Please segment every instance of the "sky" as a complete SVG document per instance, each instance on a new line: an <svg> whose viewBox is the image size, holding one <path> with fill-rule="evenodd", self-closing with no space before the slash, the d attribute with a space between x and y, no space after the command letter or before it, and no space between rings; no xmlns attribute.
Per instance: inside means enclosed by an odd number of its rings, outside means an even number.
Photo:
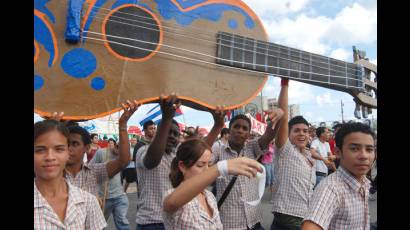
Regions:
<svg viewBox="0 0 410 230"><path fill-rule="evenodd" d="M260 18L269 36L269 41L279 44L353 63L353 55L352 46L356 46L358 49L366 51L367 57L372 63L377 64L377 0L243 0ZM341 120L341 101L343 101L344 120L355 120L353 112L355 107L352 96L346 93L297 82L291 81L289 85L289 104L299 104L301 114L310 122L317 122ZM212 127L213 123L211 113L199 111L183 106L182 110L185 116L180 116L175 119L190 126ZM277 98L280 90L280 78L271 76L263 88L263 96L270 98ZM129 125L137 125L149 109L153 107L153 103L141 106L137 112L130 118ZM373 110L369 118L377 118L377 111ZM34 121L41 119L35 114L34 115ZM117 117L118 113L112 116Z"/></svg>

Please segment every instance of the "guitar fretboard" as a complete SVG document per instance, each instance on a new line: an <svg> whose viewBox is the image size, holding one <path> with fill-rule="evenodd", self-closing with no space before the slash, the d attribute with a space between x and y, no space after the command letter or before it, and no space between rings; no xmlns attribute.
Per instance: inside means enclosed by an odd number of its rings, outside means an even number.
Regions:
<svg viewBox="0 0 410 230"><path fill-rule="evenodd" d="M362 67L355 64L300 50L269 42L262 41L233 34L224 32L219 32L217 38L217 63L230 66L252 70L266 73L281 77L288 77L294 80L324 87L343 91L347 91L352 88L363 88L362 75Z"/></svg>

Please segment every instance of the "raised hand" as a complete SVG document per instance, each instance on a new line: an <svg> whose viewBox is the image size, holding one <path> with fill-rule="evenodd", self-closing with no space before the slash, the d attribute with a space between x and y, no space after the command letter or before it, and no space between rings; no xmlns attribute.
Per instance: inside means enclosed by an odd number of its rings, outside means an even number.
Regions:
<svg viewBox="0 0 410 230"><path fill-rule="evenodd" d="M122 107L124 111L120 118L119 119L119 124L126 125L131 116L136 112L140 105L135 99L132 103L130 100L125 101L127 102L121 104Z"/></svg>
<svg viewBox="0 0 410 230"><path fill-rule="evenodd" d="M160 101L159 101L161 109L162 115L162 119L171 119L174 117L175 113L175 112L181 105L181 103L177 97L175 93L174 93L165 98L164 95L162 95L160 97Z"/></svg>
<svg viewBox="0 0 410 230"><path fill-rule="evenodd" d="M214 110L210 110L211 115L212 114L214 121L214 126L217 127L224 127L224 120L226 113L225 109L224 111L224 106L216 106L216 109Z"/></svg>
<svg viewBox="0 0 410 230"><path fill-rule="evenodd" d="M50 117L46 116L42 116L42 118L47 119L59 121L62 121L63 115L64 117L64 112L54 112Z"/></svg>
<svg viewBox="0 0 410 230"><path fill-rule="evenodd" d="M240 158L236 158L228 160L228 174L233 175L241 175L246 176L249 178L255 177L257 172L263 173L263 170L258 162L252 159L245 157L238 157Z"/></svg>
<svg viewBox="0 0 410 230"><path fill-rule="evenodd" d="M274 109L268 112L268 121L272 122L274 124L280 120L284 114L283 110L279 108L274 108Z"/></svg>

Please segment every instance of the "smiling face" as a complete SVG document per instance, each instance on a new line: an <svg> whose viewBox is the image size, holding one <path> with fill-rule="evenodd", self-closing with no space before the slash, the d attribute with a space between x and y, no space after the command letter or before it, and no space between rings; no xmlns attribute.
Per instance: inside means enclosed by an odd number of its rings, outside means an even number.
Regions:
<svg viewBox="0 0 410 230"><path fill-rule="evenodd" d="M304 149L306 146L308 142L309 138L308 127L307 125L302 123L300 123L292 125L289 135L290 142L295 145L300 149Z"/></svg>
<svg viewBox="0 0 410 230"><path fill-rule="evenodd" d="M211 152L209 149L205 149L205 150L202 155L192 166L188 168L184 165L182 161L179 162L179 167L184 176L184 180L186 180L192 177L201 173L207 169L208 169L209 163L211 159Z"/></svg>
<svg viewBox="0 0 410 230"><path fill-rule="evenodd" d="M345 136L343 140L343 145L341 150L336 147L336 154L340 156L340 164L360 181L367 173L370 169L374 161L375 157L375 149L374 145L375 145L373 137L371 135L360 132L354 132Z"/></svg>
<svg viewBox="0 0 410 230"><path fill-rule="evenodd" d="M35 140L34 145L34 170L37 178L45 180L50 180L58 178L63 176L63 172L69 157L68 150L68 142L66 137L56 130L52 130L41 135Z"/></svg>

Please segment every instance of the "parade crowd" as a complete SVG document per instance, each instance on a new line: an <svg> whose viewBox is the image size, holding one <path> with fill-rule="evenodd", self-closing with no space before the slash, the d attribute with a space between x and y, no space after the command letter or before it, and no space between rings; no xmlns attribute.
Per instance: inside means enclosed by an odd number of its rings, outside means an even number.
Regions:
<svg viewBox="0 0 410 230"><path fill-rule="evenodd" d="M210 110L214 120L214 124L208 135L203 137L192 126L181 132L178 124L173 118L181 103L177 95L160 96L162 119L157 128L154 122L148 120L143 126L144 136L138 140L134 137L130 138L127 132L127 122L140 105L135 101L127 101L122 104L123 112L118 122L119 140L109 139L106 147L102 148L98 145L99 139L97 134L91 134L75 122L61 120L62 112L34 124L34 229L103 229L107 227L107 220L112 214L116 230L131 229L127 215L129 203L126 193L131 182L137 184L136 230L187 229L263 229L261 204L251 202L259 199L257 174L266 171L266 187L271 193L270 205L274 217L270 230L297 230L370 229L369 200L376 191L377 179L371 180L370 169L375 166L376 154L376 135L367 125L360 123L346 123L330 128L313 126L302 116L288 118L288 96L289 80L282 79L278 108L268 112L267 128L264 134L256 137L251 135L251 121L246 115L237 115L230 120L229 127L224 127L225 107L217 106L215 110Z"/></svg>

